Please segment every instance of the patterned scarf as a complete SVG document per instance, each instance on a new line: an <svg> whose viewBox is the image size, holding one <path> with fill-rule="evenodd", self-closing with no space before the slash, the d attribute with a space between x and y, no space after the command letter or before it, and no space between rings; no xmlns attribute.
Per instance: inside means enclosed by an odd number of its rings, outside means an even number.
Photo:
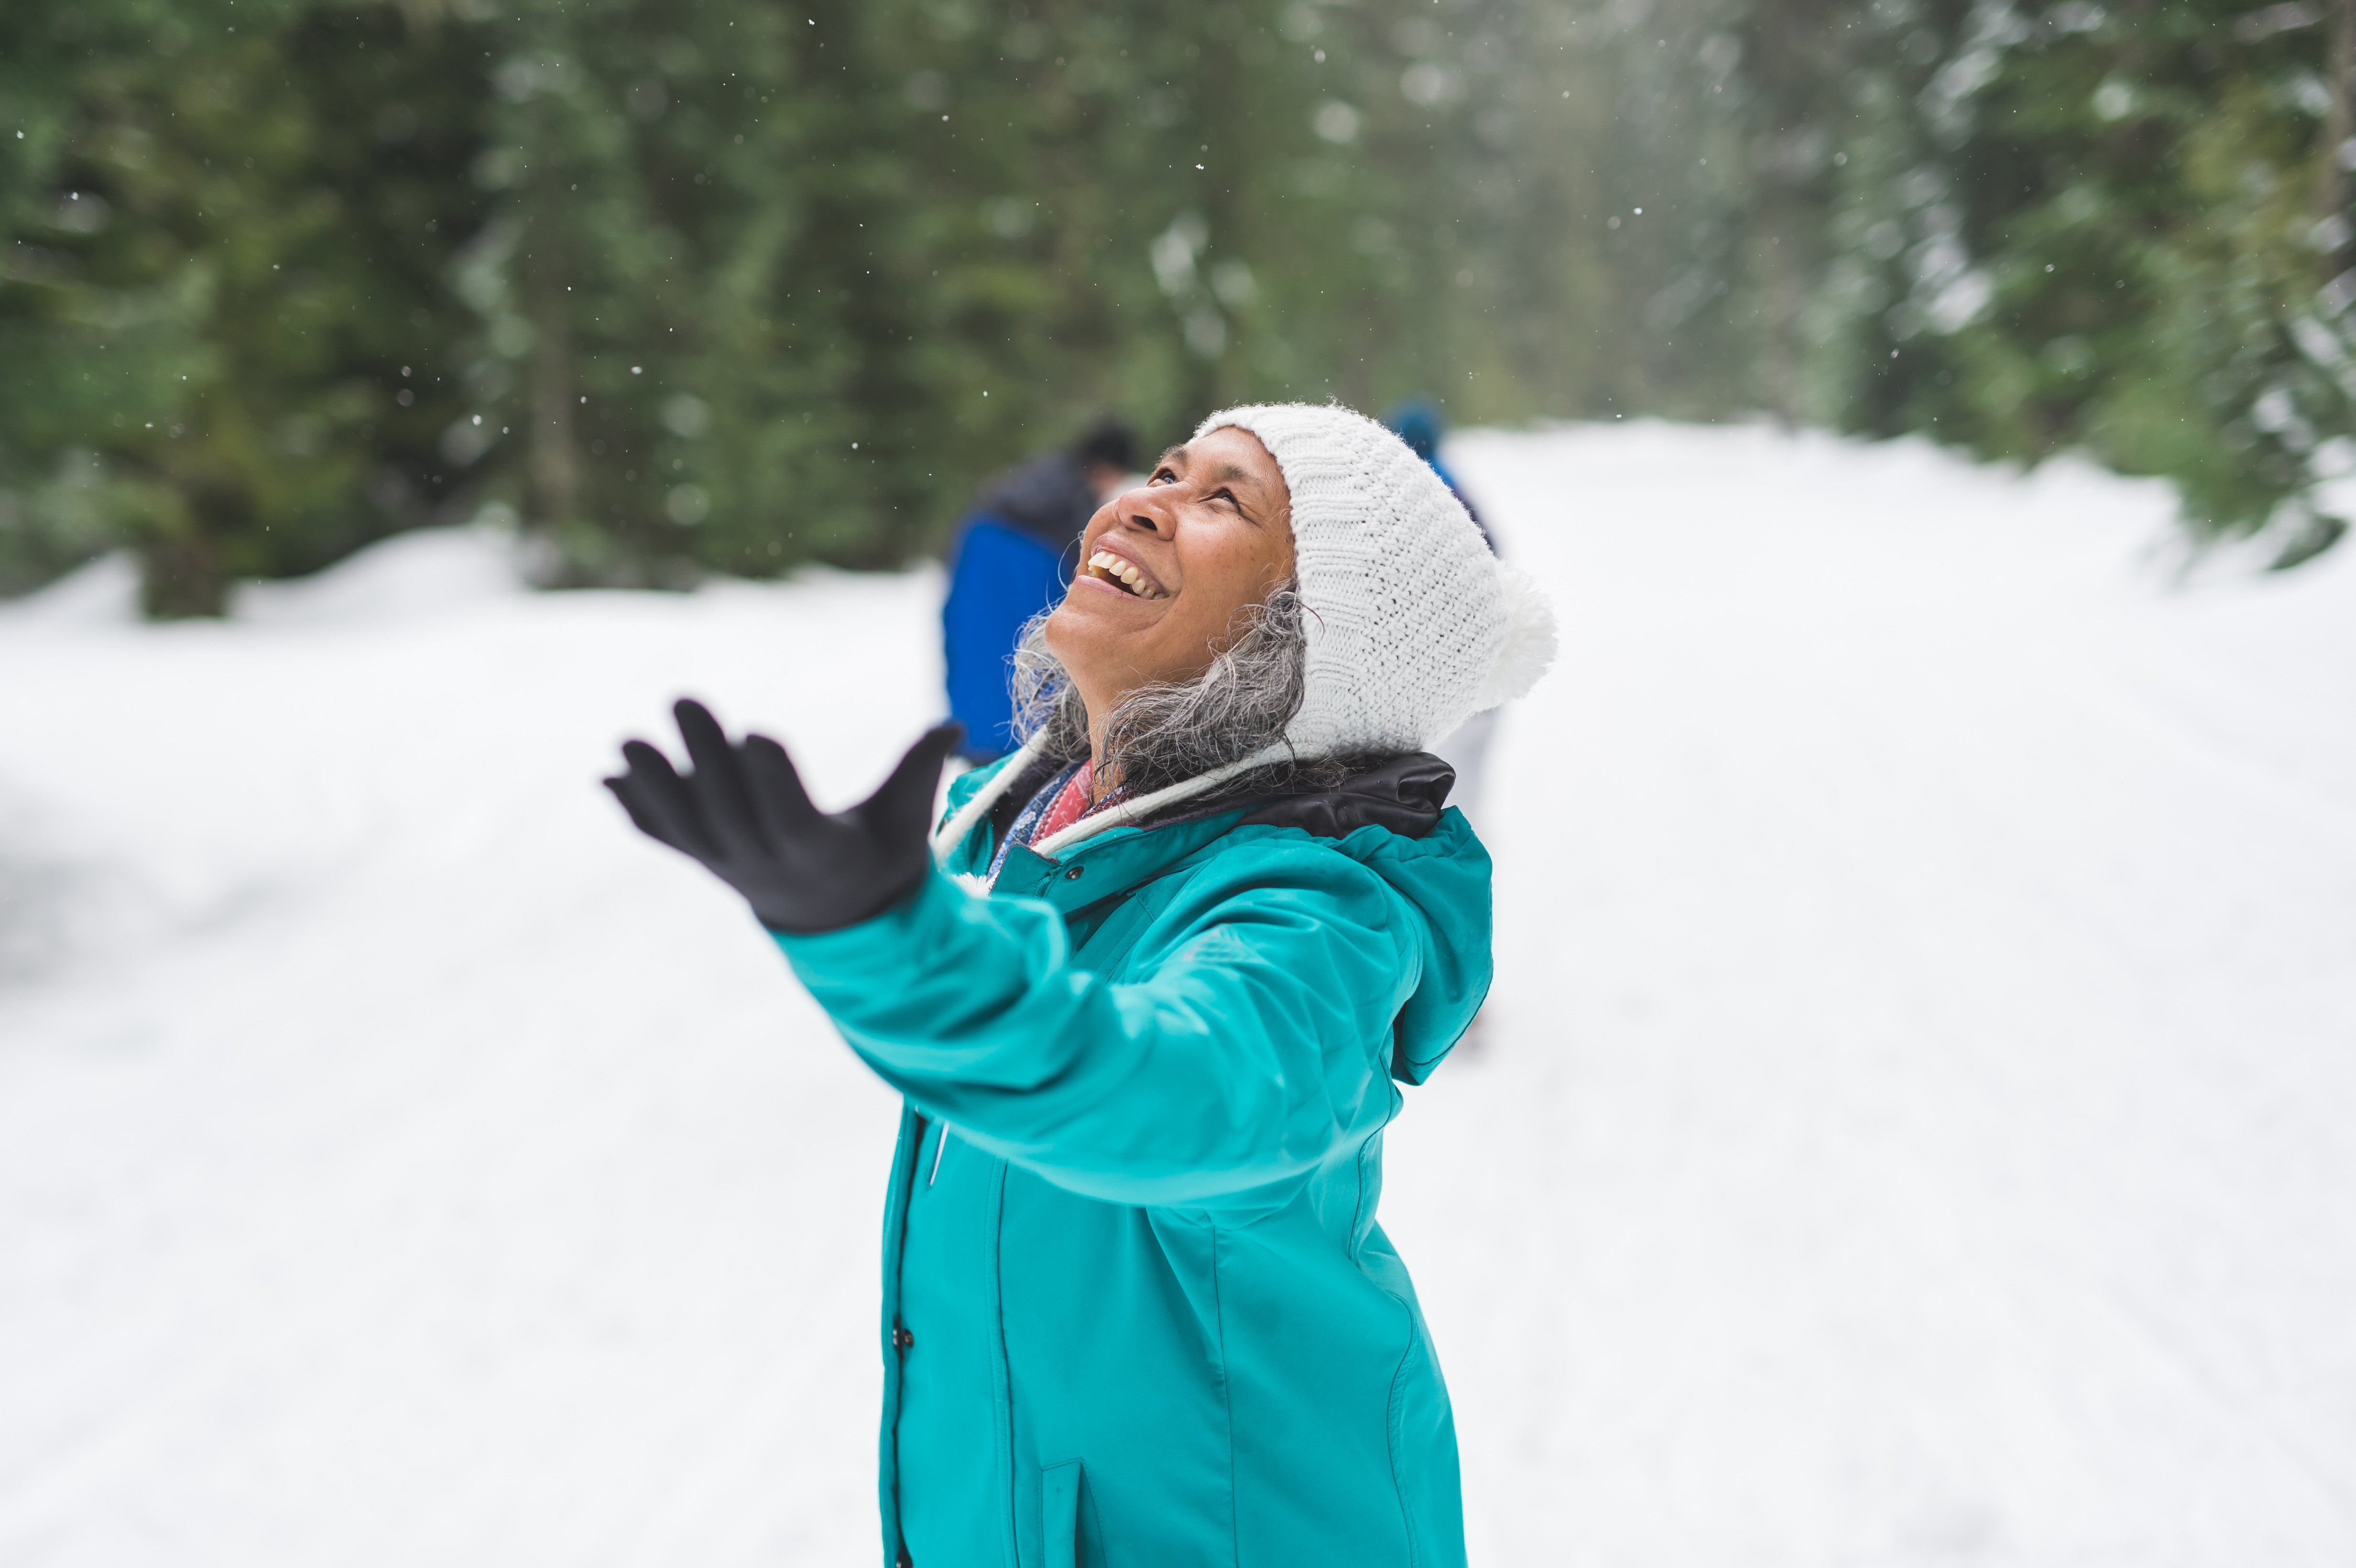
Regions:
<svg viewBox="0 0 2356 1568"><path fill-rule="evenodd" d="M990 882L994 885L1009 849L1016 844L1027 846L1044 839L1120 798L1119 790L1099 803L1090 801L1094 765L1091 759L1069 765L1054 776L1033 795L1015 819L1003 843L999 847L990 870Z"/></svg>

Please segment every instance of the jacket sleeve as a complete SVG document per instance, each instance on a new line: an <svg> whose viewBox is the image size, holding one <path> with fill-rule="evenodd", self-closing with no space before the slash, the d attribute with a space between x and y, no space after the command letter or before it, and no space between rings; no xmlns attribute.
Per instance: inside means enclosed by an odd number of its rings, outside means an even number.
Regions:
<svg viewBox="0 0 2356 1568"><path fill-rule="evenodd" d="M779 945L851 1045L889 1083L961 1136L1076 1192L1119 1203L1176 1207L1265 1206L1388 1118L1390 1025L1417 987L1420 918L1365 866L1316 845L1218 858L1195 873L1153 921L1122 965L1136 979L1117 984L1073 961L1061 915L1043 901L967 892L936 870L909 900L852 929L813 936L779 936ZM1249 862L1221 878L1222 861Z"/></svg>

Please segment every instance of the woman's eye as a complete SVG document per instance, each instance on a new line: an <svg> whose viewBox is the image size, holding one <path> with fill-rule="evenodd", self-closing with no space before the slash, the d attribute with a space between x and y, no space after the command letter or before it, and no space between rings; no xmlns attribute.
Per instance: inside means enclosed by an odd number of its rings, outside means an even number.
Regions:
<svg viewBox="0 0 2356 1568"><path fill-rule="evenodd" d="M1149 481L1150 485L1175 482L1176 476L1173 471L1166 468L1155 470Z"/></svg>
<svg viewBox="0 0 2356 1568"><path fill-rule="evenodd" d="M1209 498L1215 501L1224 500L1231 507L1240 511L1239 503L1230 489L1223 488L1213 493Z"/></svg>

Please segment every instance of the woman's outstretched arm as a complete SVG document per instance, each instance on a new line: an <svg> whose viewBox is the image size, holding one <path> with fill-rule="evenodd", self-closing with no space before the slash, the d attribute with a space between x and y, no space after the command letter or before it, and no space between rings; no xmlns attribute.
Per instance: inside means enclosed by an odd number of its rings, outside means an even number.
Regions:
<svg viewBox="0 0 2356 1568"><path fill-rule="evenodd" d="M1275 837L1200 866L1130 947L1122 968L1140 978L1117 984L1074 961L1060 912L1040 900L977 896L937 872L875 919L829 934L777 937L796 971L865 1061L923 1109L955 1125L958 1136L1071 1189L1110 1201L1181 1207L1280 1204L1299 1179L1387 1122L1394 1104L1388 1076L1391 1023L1421 976L1421 916L1367 868L1320 843Z"/></svg>

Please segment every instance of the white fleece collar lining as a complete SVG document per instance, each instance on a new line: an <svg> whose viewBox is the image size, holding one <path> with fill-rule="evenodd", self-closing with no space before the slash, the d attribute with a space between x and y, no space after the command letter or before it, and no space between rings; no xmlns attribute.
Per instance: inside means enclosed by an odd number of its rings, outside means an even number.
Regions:
<svg viewBox="0 0 2356 1568"><path fill-rule="evenodd" d="M1292 745L1281 739L1240 760L1085 816L1029 848L1044 859L1054 859L1061 851L1110 827L1124 825L1178 802L1194 797L1238 774L1293 756ZM937 857L945 859L1000 801L1038 755L1042 737L1035 736L1018 750L991 782L980 788L935 835L931 845Z"/></svg>

